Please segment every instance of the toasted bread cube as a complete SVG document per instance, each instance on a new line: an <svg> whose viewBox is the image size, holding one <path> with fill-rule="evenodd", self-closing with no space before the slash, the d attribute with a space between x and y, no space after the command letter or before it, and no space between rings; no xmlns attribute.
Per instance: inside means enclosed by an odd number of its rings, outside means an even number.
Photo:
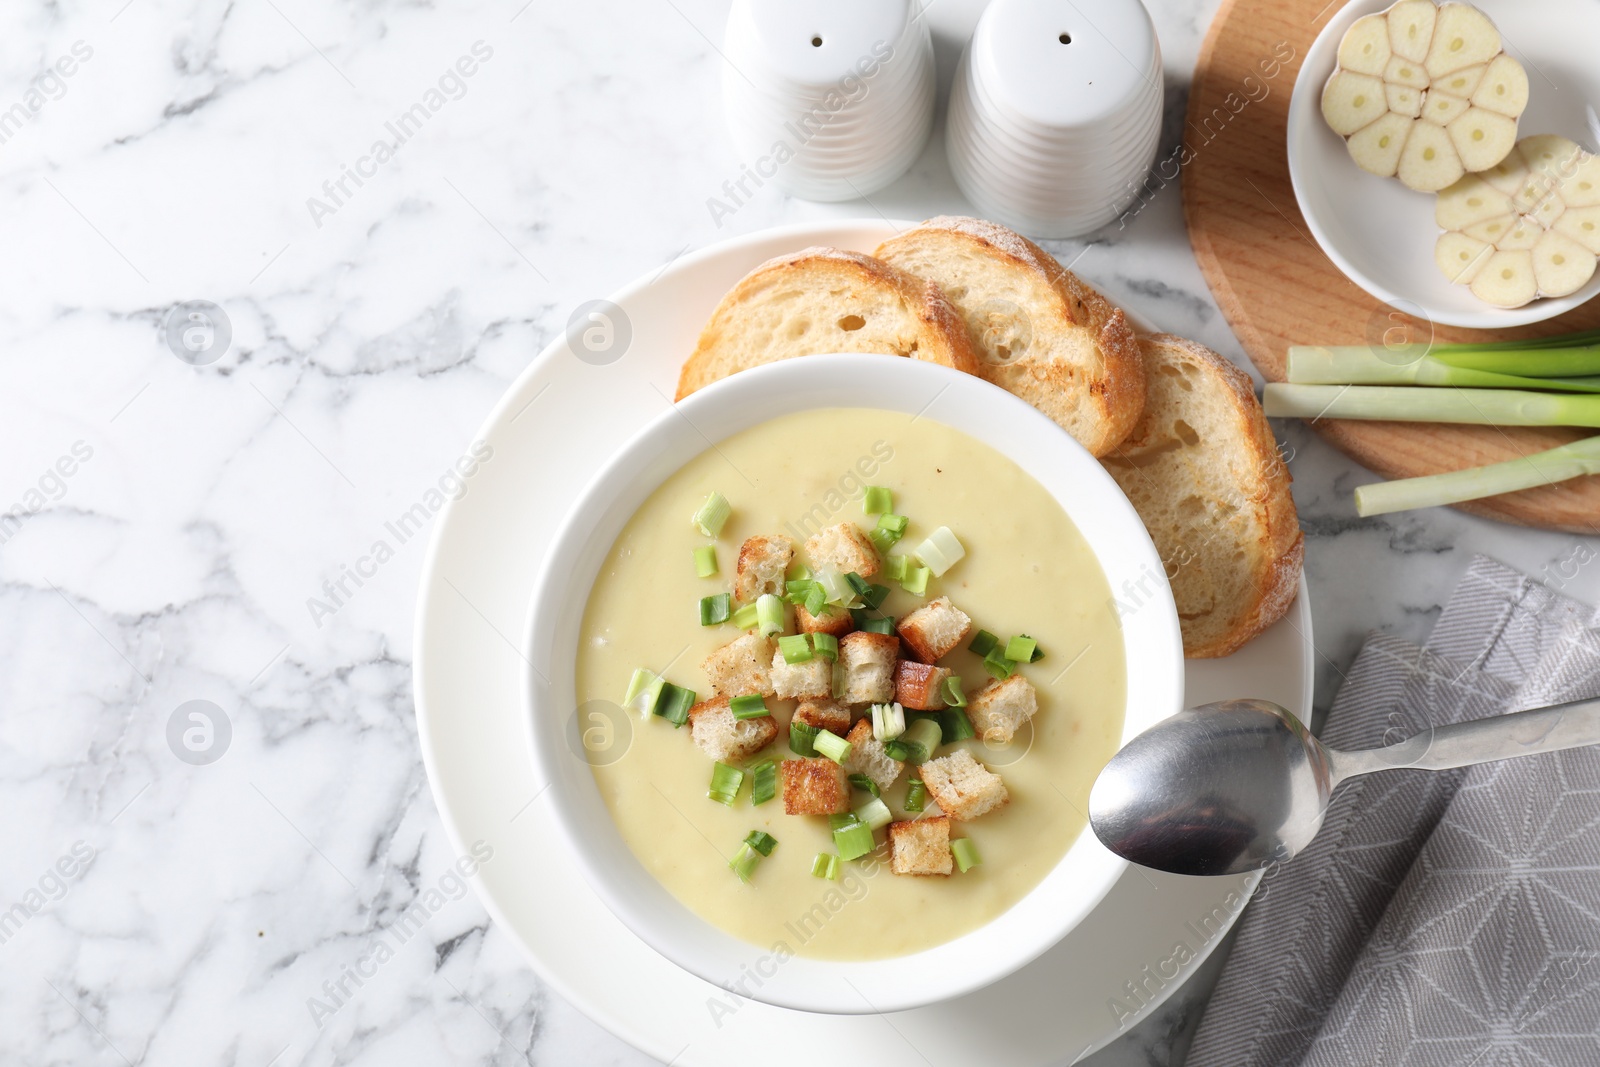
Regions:
<svg viewBox="0 0 1600 1067"><path fill-rule="evenodd" d="M925 663L934 663L957 647L971 630L971 619L963 612L954 606L948 597L941 596L905 616L898 624L897 631L917 659Z"/></svg>
<svg viewBox="0 0 1600 1067"><path fill-rule="evenodd" d="M957 821L969 821L1009 803L1009 795L1000 777L992 773L964 749L957 749L949 754L923 763L919 772L928 793L938 804L942 812Z"/></svg>
<svg viewBox="0 0 1600 1067"><path fill-rule="evenodd" d="M813 570L825 567L831 568L842 574L853 572L864 578L877 574L880 564L875 547L865 533L853 523L847 521L823 530L805 542L805 552Z"/></svg>
<svg viewBox="0 0 1600 1067"><path fill-rule="evenodd" d="M775 651L769 673L772 686L777 697L785 699L825 699L831 697L832 673L832 662L817 656L802 663L788 664L781 651Z"/></svg>
<svg viewBox="0 0 1600 1067"><path fill-rule="evenodd" d="M773 741L779 732L776 723L771 715L743 720L736 719L730 708L730 697L720 696L698 703L688 711L692 741L711 759L726 763L741 761L754 755Z"/></svg>
<svg viewBox="0 0 1600 1067"><path fill-rule="evenodd" d="M800 633L826 633L836 637L840 637L856 629L854 619L848 611L836 606L826 607L820 616L814 616L802 605L796 605L795 612L797 628Z"/></svg>
<svg viewBox="0 0 1600 1067"><path fill-rule="evenodd" d="M733 592L736 599L743 603L752 603L761 595L767 593L782 596L785 591L785 576L794 553L792 540L785 535L751 537L742 544L738 554Z"/></svg>
<svg viewBox="0 0 1600 1067"><path fill-rule="evenodd" d="M774 641L752 630L715 651L705 659L702 666L714 693L731 697L749 694L775 695L770 676L769 665L773 657Z"/></svg>
<svg viewBox="0 0 1600 1067"><path fill-rule="evenodd" d="M894 873L905 875L951 875L954 865L950 842L950 818L939 816L891 823L888 828L888 837L891 868Z"/></svg>
<svg viewBox="0 0 1600 1067"><path fill-rule="evenodd" d="M900 660L896 665L894 674L895 700L906 708L925 711L942 709L946 703L943 694L944 681L953 674L950 669L909 660Z"/></svg>
<svg viewBox="0 0 1600 1067"><path fill-rule="evenodd" d="M843 767L824 757L784 760L780 765L785 813L792 815L825 815L842 813L848 810L850 796L847 776Z"/></svg>
<svg viewBox="0 0 1600 1067"><path fill-rule="evenodd" d="M904 766L903 762L891 758L885 750L884 744L875 738L870 718L864 718L857 721L845 737L852 745L843 765L848 774L864 774L883 790L889 789L898 778Z"/></svg>
<svg viewBox="0 0 1600 1067"><path fill-rule="evenodd" d="M842 700L850 704L890 702L894 697L894 668L899 652L899 641L894 635L857 631L839 639L839 661L845 669L845 688Z"/></svg>
<svg viewBox="0 0 1600 1067"><path fill-rule="evenodd" d="M791 721L797 722L844 737L848 733L855 716L849 708L831 699L802 701L796 708Z"/></svg>
<svg viewBox="0 0 1600 1067"><path fill-rule="evenodd" d="M970 698L967 713L977 733L987 741L1010 743L1017 730L1036 713L1038 706L1036 689L1022 674L1014 674L1005 680L991 683Z"/></svg>

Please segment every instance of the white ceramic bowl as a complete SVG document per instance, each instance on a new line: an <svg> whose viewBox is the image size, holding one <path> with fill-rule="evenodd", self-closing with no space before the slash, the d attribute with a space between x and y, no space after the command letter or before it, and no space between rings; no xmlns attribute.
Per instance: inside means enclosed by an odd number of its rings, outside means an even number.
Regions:
<svg viewBox="0 0 1600 1067"><path fill-rule="evenodd" d="M1321 90L1334 69L1339 41L1356 18L1387 9L1393 0L1351 0L1330 19L1307 53L1294 85L1287 123L1287 157L1296 200L1312 234L1325 253L1351 281L1376 298L1420 319L1453 326L1495 329L1540 322L1578 306L1600 294L1600 270L1586 286L1567 297L1537 300L1517 309L1498 309L1475 298L1467 287L1450 283L1436 267L1433 253L1439 230L1434 220L1434 196L1409 190L1397 180L1366 173L1352 161L1342 139L1327 126L1320 111ZM1583 143L1593 141L1584 115L1587 104L1600 105L1600 66L1594 62L1594 46L1600 39L1600 3L1589 0L1473 0L1498 26L1507 50L1528 69L1531 100L1518 125L1519 138L1538 133L1557 133Z"/></svg>
<svg viewBox="0 0 1600 1067"><path fill-rule="evenodd" d="M533 594L525 640L531 668L526 677L527 718L533 758L553 812L593 891L639 938L688 971L719 987L754 972L764 980L744 984L751 997L776 1005L817 1012L856 1014L902 1010L942 1001L987 985L1022 967L1058 941L1095 907L1127 866L1086 831L1037 887L1002 916L954 941L911 955L878 961L846 962L793 958L776 967L770 948L741 941L710 925L676 900L635 858L612 821L586 761L569 747L565 735L576 704L575 673L580 619L601 563L623 526L652 491L690 459L730 435L784 414L826 407L865 407L915 413L958 429L1012 458L1054 495L1088 541L1115 592L1126 583L1156 585L1154 598L1122 619L1129 674L1123 742L1182 707L1184 668L1177 616L1159 557L1133 508L1097 461L1037 410L981 379L927 363L885 356L831 355L784 361L731 376L687 398L642 430L596 478L556 536Z"/></svg>

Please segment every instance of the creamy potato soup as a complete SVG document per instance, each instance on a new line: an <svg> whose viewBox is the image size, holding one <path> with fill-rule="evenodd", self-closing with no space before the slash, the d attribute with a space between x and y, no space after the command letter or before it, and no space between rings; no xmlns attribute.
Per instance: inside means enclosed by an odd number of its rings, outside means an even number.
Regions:
<svg viewBox="0 0 1600 1067"><path fill-rule="evenodd" d="M786 815L782 779L775 798L754 806L749 773L730 807L708 797L714 761L691 740L691 728L630 709L617 749L591 760L596 781L622 835L638 859L677 899L709 923L764 949L826 959L879 959L927 949L979 927L1017 903L1056 865L1085 828L1088 790L1121 736L1126 692L1124 643L1107 580L1079 531L1047 491L1010 460L966 435L929 419L876 410L829 408L778 418L722 442L685 465L650 496L611 547L587 603L576 670L578 700L621 703L636 668L647 668L704 700L713 695L702 661L743 633L730 623L701 625L700 600L733 589L738 552L747 537L783 535L794 541L796 565L807 563L804 542L820 530L848 521L870 532L877 518L863 513L865 486L887 487L907 529L888 554L912 553L938 526L949 527L966 554L916 597L880 572L869 580L890 587L878 611L899 620L931 598L945 596L971 619L971 632L939 664L954 670L969 701L992 678L968 644L977 631L1033 637L1043 656L1014 668L1037 690L1037 711L1005 745L978 737L938 747L938 757L963 748L1003 781L1010 803L974 819L949 824L952 839L969 838L982 862L949 875L901 875L890 869L885 828L874 831L875 852L840 863L837 881L813 875L816 856L838 854L828 815ZM778 735L764 750L730 764L747 769L763 759L794 760L788 727L796 701L766 698ZM777 842L743 882L730 867L748 834L759 829ZM723 493L733 510L714 540L689 521L713 491ZM910 763L881 797L896 820L907 820L908 781L919 769ZM694 550L714 543L718 573L698 578ZM796 607L784 604L784 634L796 633ZM851 788L851 808L872 800L869 791ZM924 812L939 814L930 795Z"/></svg>

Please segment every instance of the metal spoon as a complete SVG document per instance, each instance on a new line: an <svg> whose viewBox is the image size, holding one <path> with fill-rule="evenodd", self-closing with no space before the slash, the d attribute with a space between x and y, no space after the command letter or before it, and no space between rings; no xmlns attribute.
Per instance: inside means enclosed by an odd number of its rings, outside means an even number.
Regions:
<svg viewBox="0 0 1600 1067"><path fill-rule="evenodd" d="M1159 870L1188 875L1232 875L1293 859L1317 834L1333 790L1347 778L1388 769L1443 770L1600 743L1600 699L1596 699L1434 727L1385 748L1348 752L1327 748L1288 710L1263 700L1233 700L1204 705L1168 718L1135 738L1110 760L1091 790L1088 816L1098 838L1112 851L1133 862Z"/></svg>

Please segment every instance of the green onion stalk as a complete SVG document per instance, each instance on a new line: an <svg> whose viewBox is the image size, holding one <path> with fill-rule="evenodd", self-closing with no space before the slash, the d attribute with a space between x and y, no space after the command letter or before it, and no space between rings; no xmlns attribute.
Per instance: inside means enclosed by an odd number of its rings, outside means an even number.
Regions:
<svg viewBox="0 0 1600 1067"><path fill-rule="evenodd" d="M1358 514L1368 516L1410 509L1446 505L1542 486L1586 475L1600 474L1600 436L1594 436L1533 455L1481 467L1363 486L1354 491Z"/></svg>

